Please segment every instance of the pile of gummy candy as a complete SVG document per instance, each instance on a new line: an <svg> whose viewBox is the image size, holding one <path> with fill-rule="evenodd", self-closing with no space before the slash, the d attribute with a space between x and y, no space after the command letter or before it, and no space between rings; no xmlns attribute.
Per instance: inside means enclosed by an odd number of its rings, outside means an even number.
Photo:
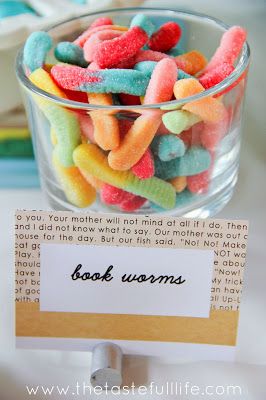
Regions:
<svg viewBox="0 0 266 400"><path fill-rule="evenodd" d="M145 14L136 14L128 27L117 25L110 18L104 17L96 19L74 42L58 42L53 51L58 62L54 65L45 64L47 55L53 47L52 39L47 32L35 32L29 36L24 48L23 59L24 67L30 81L39 88L55 96L93 105L88 111L65 107L34 94L34 100L50 122L53 147L53 165L58 179L68 201L78 207L85 208L94 203L98 192L103 204L115 206L120 210L130 212L136 211L149 201L149 205L156 210L170 210L190 202L193 196L207 192L211 178L215 149L228 130L229 113L223 102L223 94L238 83L239 79L215 96L200 97L195 100L182 103L182 99L198 94L220 83L233 72L246 38L245 29L235 25L224 33L219 46L209 63L201 52L194 50L176 55L175 50L182 33L180 26L174 21L166 22L157 29ZM137 113L135 118L119 118L117 108L111 109L112 105L130 106ZM180 99L179 107L168 104L159 104Z"/></svg>

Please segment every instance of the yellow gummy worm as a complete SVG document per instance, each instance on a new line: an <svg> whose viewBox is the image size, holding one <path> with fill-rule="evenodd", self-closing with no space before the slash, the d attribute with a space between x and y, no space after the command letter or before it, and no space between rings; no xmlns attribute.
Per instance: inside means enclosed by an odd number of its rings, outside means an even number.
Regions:
<svg viewBox="0 0 266 400"><path fill-rule="evenodd" d="M45 99L38 95L34 95L34 99L49 121L56 134L57 144L55 148L56 153L61 164L67 167L73 165L73 160L72 155L75 148L80 142L81 133L78 120L75 114L61 106L55 104L51 101ZM58 97L66 98L65 94L58 88L46 71L41 68L34 71L29 77L32 83L41 89Z"/></svg>
<svg viewBox="0 0 266 400"><path fill-rule="evenodd" d="M95 201L96 197L96 191L87 181L82 175L79 170L76 166L64 167L59 161L55 153L53 156L53 164L59 181L62 187L66 197L69 202L77 207L82 208L88 207Z"/></svg>
<svg viewBox="0 0 266 400"><path fill-rule="evenodd" d="M143 180L138 179L131 171L114 171L109 165L106 155L94 144L81 144L74 151L73 156L75 164L82 170L94 176L104 182L132 193L143 197L166 209L172 209L175 205L176 193L174 187L169 183L155 177Z"/></svg>

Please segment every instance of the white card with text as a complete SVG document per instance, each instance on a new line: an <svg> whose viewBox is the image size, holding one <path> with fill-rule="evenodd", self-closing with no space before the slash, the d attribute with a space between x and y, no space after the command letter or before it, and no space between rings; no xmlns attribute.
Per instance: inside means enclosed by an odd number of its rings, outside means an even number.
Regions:
<svg viewBox="0 0 266 400"><path fill-rule="evenodd" d="M41 244L40 310L54 312L74 312L89 313L179 316L209 318L214 255L212 250L189 249L174 249L142 247L112 247L87 245L51 244Z"/></svg>

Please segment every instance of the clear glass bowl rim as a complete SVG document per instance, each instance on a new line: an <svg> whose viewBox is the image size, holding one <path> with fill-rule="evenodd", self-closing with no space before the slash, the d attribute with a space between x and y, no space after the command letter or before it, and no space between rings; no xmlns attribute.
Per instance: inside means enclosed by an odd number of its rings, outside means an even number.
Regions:
<svg viewBox="0 0 266 400"><path fill-rule="evenodd" d="M26 89L59 105L71 108L81 109L89 111L94 109L98 109L124 111L155 109L163 107L172 107L182 105L185 103L197 100L217 94L223 91L233 84L245 71L248 67L250 58L250 47L246 41L237 65L232 73L220 83L198 94L179 100L174 100L162 103L143 105L130 106L118 105L107 106L99 105L91 105L87 103L78 102L58 97L40 89L29 80L24 71L22 59L23 59L23 50L24 46L19 50L16 59L16 74L20 82ZM164 12L171 17L171 15L193 17L206 20L217 25L225 30L227 30L231 27L220 20L201 13L182 11L165 8L132 7L130 8L118 8L108 9L80 15L50 27L47 32L60 26L79 19L90 16L101 16L109 13L146 12Z"/></svg>

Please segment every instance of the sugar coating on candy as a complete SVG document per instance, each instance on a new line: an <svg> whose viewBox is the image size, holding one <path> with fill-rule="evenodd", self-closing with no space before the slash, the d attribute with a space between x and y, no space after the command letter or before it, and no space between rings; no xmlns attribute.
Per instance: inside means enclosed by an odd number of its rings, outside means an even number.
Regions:
<svg viewBox="0 0 266 400"><path fill-rule="evenodd" d="M196 194L203 193L207 192L209 186L210 178L210 172L211 171L207 170L196 175L190 176L187 177L187 187L189 191Z"/></svg>
<svg viewBox="0 0 266 400"><path fill-rule="evenodd" d="M66 196L69 202L74 205L80 208L84 208L89 206L95 201L96 197L96 191L84 178L77 167L73 166L69 167L64 167L60 162L54 152L53 159L53 164L56 174Z"/></svg>
<svg viewBox="0 0 266 400"><path fill-rule="evenodd" d="M23 62L28 69L32 72L39 68L41 68L44 64L46 56L52 47L52 40L50 36L47 32L37 31L32 33L28 38L25 44L23 52Z"/></svg>
<svg viewBox="0 0 266 400"><path fill-rule="evenodd" d="M204 121L211 122L217 122L223 120L226 110L224 104L211 97L207 97L205 98L204 98L187 103L183 106L183 110L189 111L190 112L196 115L201 119Z"/></svg>
<svg viewBox="0 0 266 400"><path fill-rule="evenodd" d="M140 50L136 55L134 59L135 63L136 64L140 62L147 61L153 61L157 62L163 59L167 58L174 59L174 58L164 53L158 52L151 50Z"/></svg>
<svg viewBox="0 0 266 400"><path fill-rule="evenodd" d="M193 125L199 122L200 118L197 116L191 113L182 110L178 110L176 111L172 111L168 112L163 115L162 120L166 128L171 132L175 134L179 134L183 131L188 129Z"/></svg>
<svg viewBox="0 0 266 400"><path fill-rule="evenodd" d="M84 178L91 186L97 190L101 190L104 184L101 180L90 174L86 171L79 168L79 170L81 174Z"/></svg>
<svg viewBox="0 0 266 400"><path fill-rule="evenodd" d="M83 47L84 55L84 57L87 62L91 62L92 61L94 57L94 53L97 48L97 45L102 42L106 40L110 40L120 36L123 34L123 31L116 30L112 29L100 31L94 34L88 39L86 41Z"/></svg>
<svg viewBox="0 0 266 400"><path fill-rule="evenodd" d="M79 196L83 196L81 180L92 188L104 193L104 187L109 186L110 193L103 202L115 205L122 211L133 212L140 208L148 199L158 211L186 206L197 195L207 191L212 171L212 155L228 129L230 117L220 95L238 83L242 76L227 88L213 97L198 96L199 100L187 102L188 97L198 94L222 81L233 72L235 61L241 50L240 33L233 32L222 38L220 47L207 68L205 56L196 50L180 54L180 50L174 53L168 48L174 39L174 22L165 23L155 33L153 23L143 13L134 17L130 28L114 25L112 20L103 18L95 22L73 43L59 44L59 61L75 64L71 67L65 65L45 66L46 71L53 76L43 86L43 77L36 77L40 88L57 96L94 105L88 113L82 109L71 110L52 104L44 98L32 95L50 123L55 157L61 168L61 184L69 201L82 208ZM173 93L179 101L177 105L161 105L159 109L149 110L131 107L132 112L140 114L138 118L124 120L122 113L116 116L116 110L108 108L113 105L131 105L162 103L173 99ZM84 52L88 62L92 61L87 69L80 68L88 65L84 60ZM73 176L77 176L78 186L74 186ZM96 109L97 105L101 106L101 111ZM149 49L147 42L153 43ZM167 47L168 54L163 53Z"/></svg>
<svg viewBox="0 0 266 400"><path fill-rule="evenodd" d="M69 66L55 65L51 71L51 75L57 84L64 89L76 90L95 93L124 93L141 96L145 94L149 79L146 75L138 71L132 70L112 69L108 69L96 71L73 66Z"/></svg>
<svg viewBox="0 0 266 400"><path fill-rule="evenodd" d="M176 99L178 100L195 95L196 94L203 92L204 90L203 86L194 78L190 78L186 79L179 80L175 83L174 88L174 94Z"/></svg>
<svg viewBox="0 0 266 400"><path fill-rule="evenodd" d="M116 117L103 112L103 111L98 110L90 112L90 115L92 119L94 127L94 138L99 147L105 150L109 150L116 149L119 145L120 138L118 121Z"/></svg>
<svg viewBox="0 0 266 400"><path fill-rule="evenodd" d="M67 95L59 88L48 72L41 68L40 68L36 70L29 76L29 80L33 83L39 88L45 91L58 97L66 99Z"/></svg>
<svg viewBox="0 0 266 400"><path fill-rule="evenodd" d="M233 26L226 31L223 35L221 39L220 44L204 71L205 73L211 70L221 64L226 63L233 65L240 53L245 42L246 38L246 30L239 26Z"/></svg>
<svg viewBox="0 0 266 400"><path fill-rule="evenodd" d="M157 61L142 61L135 64L134 69L144 73L148 76L151 77L152 74L155 67L157 63ZM178 71L178 80L184 79L193 78L192 76L183 71L179 68Z"/></svg>
<svg viewBox="0 0 266 400"><path fill-rule="evenodd" d="M94 130L94 139L99 146L104 150L111 150L117 148L119 144L120 139L119 124L117 118L108 111L104 110L96 110L90 112L90 116L93 122ZM113 103L111 94L102 94L88 93L88 99L90 104L94 104L108 106L112 105Z"/></svg>
<svg viewBox="0 0 266 400"><path fill-rule="evenodd" d="M80 142L81 133L77 116L73 113L64 108L57 105L39 96L34 97L38 105L50 123L56 134L57 144L55 148L55 152L58 159L61 164L66 167L74 165L72 155L75 148ZM36 69L29 77L30 81L35 84L39 88L59 97L65 97L65 95L56 85L47 72L42 69Z"/></svg>
<svg viewBox="0 0 266 400"><path fill-rule="evenodd" d="M186 188L187 184L187 177L183 176L177 176L179 177L172 178L170 181L170 182L174 187L177 193L180 193Z"/></svg>
<svg viewBox="0 0 266 400"><path fill-rule="evenodd" d="M195 199L195 194L192 193L188 190L186 189L181 192L182 193L177 193L176 196L175 204L174 208L179 208L187 206ZM151 204L152 209L157 212L162 212L165 210L155 204Z"/></svg>
<svg viewBox="0 0 266 400"><path fill-rule="evenodd" d="M81 47L83 47L85 43L91 36L100 31L102 31L108 29L108 30L113 29L117 30L124 31L124 32L128 30L128 28L123 26L118 25L114 25L106 24L108 25L104 25L93 27L94 28L89 28L80 35L73 43L80 46Z"/></svg>
<svg viewBox="0 0 266 400"><path fill-rule="evenodd" d="M196 50L191 51L183 54L176 57L175 56L176 62L180 63L180 62L184 64L184 68L183 68L185 72L191 75L194 75L204 69L204 68L207 64L207 60L205 56L200 52ZM182 69L181 64L180 67Z"/></svg>
<svg viewBox="0 0 266 400"><path fill-rule="evenodd" d="M101 189L100 195L103 202L104 203L108 205L116 205L120 204L123 200L127 200L128 198L129 193L120 188L111 185L106 183L104 183Z"/></svg>
<svg viewBox="0 0 266 400"><path fill-rule="evenodd" d="M144 198L140 196L136 196L134 195L133 197L123 201L119 204L119 208L123 211L128 212L132 212L137 210L143 206L146 202L147 200Z"/></svg>
<svg viewBox="0 0 266 400"><path fill-rule="evenodd" d="M118 148L111 151L108 156L108 161L110 166L115 170L125 171L129 169L137 163L143 155L148 148L154 137L159 126L161 122L161 114L156 111L148 111L136 119L134 123L125 136L121 142Z"/></svg>
<svg viewBox="0 0 266 400"><path fill-rule="evenodd" d="M151 77L154 70L157 64L157 62L155 61L143 61L135 64L134 69L139 71L143 73L149 77L149 78Z"/></svg>
<svg viewBox="0 0 266 400"><path fill-rule="evenodd" d="M111 18L107 17L100 17L96 19L90 26L91 29L99 26L108 25L113 25L113 20Z"/></svg>
<svg viewBox="0 0 266 400"><path fill-rule="evenodd" d="M153 23L152 22L146 15L142 14L138 13L140 14L136 14L131 21L130 26L131 27L135 26L139 26L141 28L146 32L149 37L154 33L156 29Z"/></svg>
<svg viewBox="0 0 266 400"><path fill-rule="evenodd" d="M116 171L111 168L108 163L107 158L103 152L95 145L91 144L82 144L75 149L73 156L76 165L104 182L145 198L157 204L165 209L170 209L174 207L175 199L175 190L171 184L155 177L143 180L138 179L131 171Z"/></svg>
<svg viewBox="0 0 266 400"><path fill-rule="evenodd" d="M202 147L193 146L187 150L183 157L176 158L170 161L166 162L161 161L159 158L155 158L155 175L162 179L167 180L171 179L177 176L188 176L197 174L206 170L210 167L211 162L211 158L210 154L207 150Z"/></svg>
<svg viewBox="0 0 266 400"><path fill-rule="evenodd" d="M60 44L59 42L55 48L54 53L54 54L57 59L58 60L65 63L77 65L81 67L87 67L88 65L87 61L84 59L83 50L78 46L71 42L60 42Z"/></svg>
<svg viewBox="0 0 266 400"><path fill-rule="evenodd" d="M208 89L218 84L224 80L226 78L234 71L234 66L231 64L227 63L223 63L218 65L202 75L199 79L199 81L205 89Z"/></svg>
<svg viewBox="0 0 266 400"><path fill-rule="evenodd" d="M177 44L181 36L182 32L180 27L177 23L170 21L171 22L167 22L160 27L151 37L148 43L149 48L152 50L156 51L165 52L169 50Z"/></svg>
<svg viewBox="0 0 266 400"><path fill-rule="evenodd" d="M145 61L153 61L158 62L163 59L169 59L173 60L178 68L180 68L186 72L188 72L187 69L191 69L190 63L187 61L180 60L169 55L161 52L150 50L139 50L135 56L133 65L140 62Z"/></svg>
<svg viewBox="0 0 266 400"><path fill-rule="evenodd" d="M175 83L177 79L177 69L175 64L173 60L169 59L164 59L159 61L155 67L152 74L150 81L147 88L144 100L144 104L152 104L164 102L171 100L173 93L173 88Z"/></svg>
<svg viewBox="0 0 266 400"><path fill-rule="evenodd" d="M103 203L109 205L116 205L123 211L128 211L126 212L134 211L140 208L146 201L146 199L128 192L122 189L113 186L108 184L104 184L101 189L100 195Z"/></svg>
<svg viewBox="0 0 266 400"><path fill-rule="evenodd" d="M109 68L135 55L148 40L148 36L146 32L142 29L135 25L122 35L118 37L111 40L107 40L97 45L94 53L93 60L102 68Z"/></svg>
<svg viewBox="0 0 266 400"><path fill-rule="evenodd" d="M183 156L186 150L186 146L185 146L184 142L175 135L168 134L170 135L166 135L156 136L153 141L151 147L154 153L155 154L159 157L161 161L169 161L178 157L179 157Z"/></svg>
<svg viewBox="0 0 266 400"><path fill-rule="evenodd" d="M131 170L135 176L136 175L139 179L146 179L150 178L155 175L154 174L155 170L154 165L154 161L152 153L150 149L147 149L143 155L140 159L131 169Z"/></svg>

